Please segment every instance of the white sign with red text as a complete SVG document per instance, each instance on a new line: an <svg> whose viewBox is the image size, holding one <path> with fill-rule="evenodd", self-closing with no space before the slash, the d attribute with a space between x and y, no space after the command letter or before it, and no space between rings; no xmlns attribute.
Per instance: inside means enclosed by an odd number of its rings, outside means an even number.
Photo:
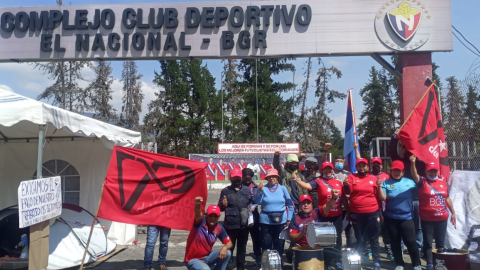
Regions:
<svg viewBox="0 0 480 270"><path fill-rule="evenodd" d="M274 154L277 148L281 150L281 153L285 154L296 153L300 153L300 143L218 143L218 154Z"/></svg>

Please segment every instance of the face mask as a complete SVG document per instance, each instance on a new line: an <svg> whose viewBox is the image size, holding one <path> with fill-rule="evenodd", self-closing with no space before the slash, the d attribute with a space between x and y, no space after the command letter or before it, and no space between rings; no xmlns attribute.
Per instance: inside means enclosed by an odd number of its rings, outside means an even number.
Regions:
<svg viewBox="0 0 480 270"><path fill-rule="evenodd" d="M358 171L358 174L362 176L368 175L367 174L366 170L365 172L362 172Z"/></svg>
<svg viewBox="0 0 480 270"><path fill-rule="evenodd" d="M372 171L375 175L376 174L380 173L380 166L372 166Z"/></svg>
<svg viewBox="0 0 480 270"><path fill-rule="evenodd" d="M438 176L434 177L433 178L427 175L427 179L428 179L432 181L436 181L438 178Z"/></svg>
<svg viewBox="0 0 480 270"><path fill-rule="evenodd" d="M306 165L306 169L310 171L311 170L318 170L318 165L314 163L307 163Z"/></svg>
<svg viewBox="0 0 480 270"><path fill-rule="evenodd" d="M339 162L335 163L335 169L338 170L343 170L344 166L344 164L342 163L337 163Z"/></svg>
<svg viewBox="0 0 480 270"><path fill-rule="evenodd" d="M290 164L288 164L287 169L291 172L292 172L298 169L298 165Z"/></svg>
<svg viewBox="0 0 480 270"><path fill-rule="evenodd" d="M237 180L233 180L232 178L231 182L233 186L237 186L241 185L241 181L243 181L241 179Z"/></svg>
<svg viewBox="0 0 480 270"><path fill-rule="evenodd" d="M333 174L327 177L326 175L323 175L323 178L328 179L332 179L333 178Z"/></svg>

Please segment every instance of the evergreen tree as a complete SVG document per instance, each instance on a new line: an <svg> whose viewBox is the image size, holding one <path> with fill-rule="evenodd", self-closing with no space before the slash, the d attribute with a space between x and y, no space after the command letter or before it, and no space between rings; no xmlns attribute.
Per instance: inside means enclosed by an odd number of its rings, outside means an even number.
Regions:
<svg viewBox="0 0 480 270"><path fill-rule="evenodd" d="M389 137L395 132L397 120L394 116L395 107L394 98L392 96L393 92L387 78L386 71L383 69L379 71L374 67L372 65L370 72L370 80L360 91L360 95L364 103L364 108L361 114L360 118L362 122L359 126L359 131L361 135L360 142L361 146L360 149L367 149L368 146L371 140L376 137Z"/></svg>
<svg viewBox="0 0 480 270"><path fill-rule="evenodd" d="M96 75L94 79L86 89L90 100L90 110L94 113L92 117L105 122L108 122L116 119L116 111L110 103L112 99L112 95L113 91L111 88L113 81L112 75L111 77L112 69L109 62L101 61L97 61L97 65L93 69Z"/></svg>
<svg viewBox="0 0 480 270"><path fill-rule="evenodd" d="M123 63L122 79L123 83L123 97L122 99L123 103L122 107L122 111L120 115L120 121L119 125L129 129L137 129L139 125L139 116L142 110L141 106L144 96L141 89L141 80L142 75L137 73L137 66L133 60L128 60Z"/></svg>
<svg viewBox="0 0 480 270"><path fill-rule="evenodd" d="M293 99L283 100L281 94L293 88L293 83L289 82L283 83L273 81L272 75L277 75L286 71L294 71L294 66L288 62L292 59L281 58L283 59L241 59L239 67L239 71L243 72L243 80L241 84L243 88L243 96L245 104L245 116L242 121L245 126L245 130L240 130L239 135L239 140L243 142L257 142L257 126L258 128L258 142L283 142L286 129L291 124L294 117L291 112ZM256 85L258 88L258 124L257 121L257 96Z"/></svg>
<svg viewBox="0 0 480 270"><path fill-rule="evenodd" d="M467 85L468 91L466 97L466 102L465 111L467 130L465 133L467 134L470 145L470 149L474 149L473 141L480 141L480 136L478 130L480 130L480 112L479 105L480 97L478 93L478 89L477 89L472 85Z"/></svg>
<svg viewBox="0 0 480 270"><path fill-rule="evenodd" d="M453 76L446 78L447 84L447 88L445 100L445 105L443 109L445 117L443 120L445 131L446 139L452 142L458 142L464 138L464 134L466 126L465 123L465 101L464 97L461 92L459 87L458 80Z"/></svg>
<svg viewBox="0 0 480 270"><path fill-rule="evenodd" d="M222 88L224 99L224 104L221 106L225 108L224 115L224 134L223 134L225 142L236 142L241 140L238 136L238 134L244 133L246 128L243 123L243 119L245 116L245 104L243 98L244 92L239 82L243 76L237 71L238 65L238 61L233 59L225 59L221 61L224 65L222 74L223 76L222 84Z"/></svg>

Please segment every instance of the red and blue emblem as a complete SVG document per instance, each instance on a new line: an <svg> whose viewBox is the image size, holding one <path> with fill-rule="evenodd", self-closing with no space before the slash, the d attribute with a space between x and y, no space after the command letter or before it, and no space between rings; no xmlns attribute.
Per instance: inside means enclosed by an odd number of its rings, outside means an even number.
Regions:
<svg viewBox="0 0 480 270"><path fill-rule="evenodd" d="M412 8L409 3L405 2L401 2L397 9L391 10L387 15L389 21L392 28L397 35L405 41L409 40L415 33L420 23L422 16L422 11Z"/></svg>

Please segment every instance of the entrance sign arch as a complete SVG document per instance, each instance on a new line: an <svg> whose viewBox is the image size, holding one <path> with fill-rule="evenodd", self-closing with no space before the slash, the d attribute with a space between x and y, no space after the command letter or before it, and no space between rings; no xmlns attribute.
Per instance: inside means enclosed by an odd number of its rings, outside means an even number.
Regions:
<svg viewBox="0 0 480 270"><path fill-rule="evenodd" d="M373 0L361 1L355 0L333 1L303 0L295 3L291 1L265 1L172 3L68 6L44 6L9 8L0 8L0 61L6 62L13 61L90 60L100 59L109 60L139 59L226 58L349 55L391 54L396 51L436 52L435 51L452 51L450 0Z"/></svg>

